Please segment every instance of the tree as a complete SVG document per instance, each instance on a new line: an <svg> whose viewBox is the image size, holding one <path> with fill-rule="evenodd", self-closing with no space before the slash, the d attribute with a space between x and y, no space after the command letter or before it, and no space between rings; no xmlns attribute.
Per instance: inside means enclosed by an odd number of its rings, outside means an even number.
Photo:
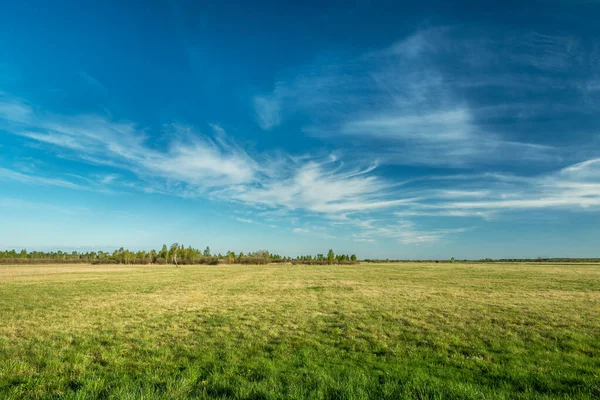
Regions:
<svg viewBox="0 0 600 400"><path fill-rule="evenodd" d="M123 247L122 247L115 251L116 252L112 255L120 262L118 263L124 264L125 262L125 251Z"/></svg>
<svg viewBox="0 0 600 400"><path fill-rule="evenodd" d="M158 258L157 253L153 248L149 253L150 263L155 263L157 258Z"/></svg>
<svg viewBox="0 0 600 400"><path fill-rule="evenodd" d="M179 244L176 242L171 245L171 249L170 251L173 262L176 265L178 265L178 260Z"/></svg>
<svg viewBox="0 0 600 400"><path fill-rule="evenodd" d="M355 254L352 254L350 258L350 259L352 262L356 262L357 260L357 258Z"/></svg>
<svg viewBox="0 0 600 400"><path fill-rule="evenodd" d="M211 255L210 247L208 245L202 254L206 257L210 257Z"/></svg>
<svg viewBox="0 0 600 400"><path fill-rule="evenodd" d="M168 260L169 252L167 247L166 244L163 244L161 251L159 252L158 257L164 259L165 261Z"/></svg>
<svg viewBox="0 0 600 400"><path fill-rule="evenodd" d="M334 263L335 259L335 254L331 248L328 253L327 260L330 265Z"/></svg>
<svg viewBox="0 0 600 400"><path fill-rule="evenodd" d="M185 250L185 258L187 263L191 264L195 264L195 253L192 247L191 246L187 246L189 247Z"/></svg>

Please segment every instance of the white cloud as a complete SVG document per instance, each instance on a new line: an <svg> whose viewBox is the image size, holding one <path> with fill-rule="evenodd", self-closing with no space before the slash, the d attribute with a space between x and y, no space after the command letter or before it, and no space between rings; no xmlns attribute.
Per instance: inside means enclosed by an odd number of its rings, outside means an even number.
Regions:
<svg viewBox="0 0 600 400"><path fill-rule="evenodd" d="M31 184L36 184L46 186L54 186L72 189L85 189L84 187L68 181L62 179L42 177L38 176L21 173L10 169L0 167L0 180L7 180L14 181Z"/></svg>
<svg viewBox="0 0 600 400"><path fill-rule="evenodd" d="M224 195L248 204L261 205L276 208L302 209L318 213L333 214L351 211L365 211L388 208L401 205L415 200L408 198L390 198L392 186L381 179L369 174L373 170L374 166L365 169L339 170L341 164L334 161L321 162L309 161L298 166L294 166L286 177L279 176L275 179L263 181L259 186L238 187L233 191L224 193Z"/></svg>
<svg viewBox="0 0 600 400"><path fill-rule="evenodd" d="M19 103L19 107L5 107L8 127L12 133L52 147L62 156L130 171L157 187L151 187L152 191L171 192L187 196L198 195L202 192L222 199L233 200L247 204L274 208L295 209L327 214L385 209L404 204L414 199L395 197L390 184L372 174L376 164L363 168L348 168L333 156L323 160L312 157L293 157L287 156L269 157L262 155L253 157L227 138L221 127L213 126L214 133L212 137L200 135L191 128L174 124L166 127L171 140L159 149L148 142L144 131L131 122L115 122L96 115L62 116L36 110L13 99L3 99L2 105ZM59 185L74 188L79 185L53 179L31 177L4 170L3 174L16 180ZM107 174L97 181L105 185L116 182L117 174Z"/></svg>
<svg viewBox="0 0 600 400"><path fill-rule="evenodd" d="M582 51L580 41L575 37L552 35L547 35L535 32L533 32L517 39L513 39L513 44L517 47L516 51L508 54L515 62L534 67L541 70L558 71L562 71L567 70L582 62L581 57Z"/></svg>
<svg viewBox="0 0 600 400"><path fill-rule="evenodd" d="M208 196L214 199L237 202L284 219L289 211L294 219L304 215L325 216L337 226L350 226L358 229L353 238L360 241L375 241L379 238L393 239L405 244L428 243L464 232L465 228L449 229L418 229L415 223L401 219L425 217L492 220L508 212L532 209L600 210L600 159L594 158L548 173L527 177L497 173L467 174L444 176L420 176L398 182L387 180L377 174L377 163L360 167L358 161L347 165L344 158L256 154L252 155L230 140L222 128L214 125L210 136L199 134L192 128L175 124L165 126L165 132L171 140L164 143L149 143L144 131L131 122L114 122L98 115L62 116L44 112L25 103L0 97L0 109L4 118L3 128L26 139L54 149L59 155L84 162L105 165L136 175L143 182L127 182L114 172L80 179L90 185L122 185L129 188L157 193L170 193L182 196ZM0 179L75 189L87 189L91 187L61 179L17 172L8 168L0 168ZM443 115L431 114L425 120L430 125L437 125L437 119L469 123L464 112ZM430 138L424 133L417 133L432 143L462 142L462 134ZM362 125L389 128L399 121L371 121ZM335 237L325 229L310 233L326 238ZM416 124L418 119L405 118L404 125ZM240 222L263 224L246 218L235 218ZM296 227L294 233L306 232L306 228ZM397 225L389 222L401 217Z"/></svg>
<svg viewBox="0 0 600 400"><path fill-rule="evenodd" d="M223 143L216 143L207 138L200 138L193 141L185 143L180 142L171 144L166 154L151 151L144 149L142 154L137 155L137 164L146 168L148 172L169 179L174 179L204 186L220 186L253 181L255 170L255 166L247 154Z"/></svg>
<svg viewBox="0 0 600 400"><path fill-rule="evenodd" d="M444 198L456 198L473 197L478 198L487 196L491 193L486 190L441 190L438 192L438 196Z"/></svg>
<svg viewBox="0 0 600 400"><path fill-rule="evenodd" d="M509 213L535 209L600 210L600 160L593 151L575 156L580 162L564 168L567 151L536 142L500 126L508 119L528 120L548 116L546 105L527 102L477 104L464 94L468 91L491 92L495 86L516 93L537 93L562 84L547 76L533 78L511 72L490 75L488 65L497 66L500 57L514 66L553 72L578 67L581 43L571 38L549 37L534 34L502 39L489 36L457 40L453 27L422 30L390 47L348 60L336 60L326 65L311 65L297 76L275 82L274 91L253 96L252 105L258 123L263 130L274 129L291 116L300 116L307 122L304 131L324 139L338 150L340 157L253 153L231 141L221 127L214 125L206 136L191 127L172 123L163 127L164 142L135 123L97 115L66 116L50 113L24 101L0 93L0 128L52 150L60 156L125 172L94 177L95 182L108 186L120 185L146 192L208 197L215 200L234 202L260 210L260 215L281 218L325 218L336 227L357 229L350 234L357 241L373 242L386 237L405 244L431 243L464 232L467 228L443 229L444 220L493 220ZM385 177L386 169L406 165L464 169L460 175L408 176L400 181ZM78 189L83 186L65 180L24 174L6 168L0 169L0 179ZM497 164L515 172L517 164L540 167L526 176L491 172ZM586 89L588 97L593 95L595 76L580 82L568 83L578 90ZM456 59L454 67L468 72L459 74L444 65L443 60ZM310 234L332 237L327 229L320 231L311 226ZM242 223L266 224L260 219L235 218ZM301 220L292 231L307 233ZM577 105L562 105L558 108L577 111ZM141 181L127 182L124 177L136 176ZM436 227L423 228L423 219Z"/></svg>
<svg viewBox="0 0 600 400"><path fill-rule="evenodd" d="M108 174L103 176L99 179L99 181L100 183L106 185L111 183L118 179L119 175L117 174Z"/></svg>
<svg viewBox="0 0 600 400"><path fill-rule="evenodd" d="M570 179L600 181L600 157L595 159L591 159L565 168L560 171L560 175Z"/></svg>
<svg viewBox="0 0 600 400"><path fill-rule="evenodd" d="M104 91L106 91L106 88L96 79L84 71L80 71L79 74L88 84Z"/></svg>
<svg viewBox="0 0 600 400"><path fill-rule="evenodd" d="M384 138L419 140L437 142L463 141L469 138L471 129L470 122L471 118L467 109L463 108L452 109L426 114L399 115L396 113L374 116L348 122L342 128L342 133L357 135L371 135Z"/></svg>
<svg viewBox="0 0 600 400"><path fill-rule="evenodd" d="M490 220L497 214L490 211L458 210L447 210L435 211L418 209L414 209L405 211L394 212L394 215L401 217L468 217L475 217L480 218L486 220Z"/></svg>
<svg viewBox="0 0 600 400"><path fill-rule="evenodd" d="M480 177L474 175L471 181L465 181L462 185L468 185L469 191L464 191L465 197L473 197L468 201L464 201L461 195L456 196L456 191L451 191L451 196L444 190L432 196L433 201L416 204L396 214L400 215L443 216L455 216L492 218L502 213L525 210L540 209L595 211L600 211L600 159L591 159L567 167L554 172L531 177L514 177L498 174L486 174ZM473 196L467 196L470 192ZM475 189L480 186L480 190Z"/></svg>
<svg viewBox="0 0 600 400"><path fill-rule="evenodd" d="M303 132L324 138L350 153L363 157L368 156L384 164L461 168L507 164L522 165L533 162L548 166L563 161L563 151L551 145L542 145L516 129L511 131L506 128L513 121L550 119L557 111L582 112L581 106L571 104L554 104L519 98L519 103L507 98L506 90L499 94L501 88L509 88L517 96L551 90L563 90L573 83L553 80L552 72L574 63L581 66L582 45L574 38L517 32L504 38L493 32L481 32L477 35L457 28L444 27L421 30L385 49L368 53L353 59L336 59L327 64L307 65L299 75L278 80L274 91L260 99L277 99L278 120L291 115L301 115L306 122ZM543 69L543 73L533 74L516 72L524 63ZM487 99L473 101L474 90L492 93Z"/></svg>
<svg viewBox="0 0 600 400"><path fill-rule="evenodd" d="M26 121L30 118L32 111L28 105L21 101L15 99L3 100L7 95L1 92L0 93L0 118L7 121L18 122L22 122Z"/></svg>
<svg viewBox="0 0 600 400"><path fill-rule="evenodd" d="M259 126L265 130L269 130L277 126L282 122L281 107L281 100L275 92L273 95L259 95L254 97L253 104Z"/></svg>
<svg viewBox="0 0 600 400"><path fill-rule="evenodd" d="M355 241L373 242L378 238L392 239L402 244L409 245L415 245L435 242L445 237L456 234L465 232L472 228L442 229L438 229L418 230L414 222L403 220L392 221L390 218L383 221L372 220L355 223L358 227L362 228L361 232L353 235Z"/></svg>
<svg viewBox="0 0 600 400"><path fill-rule="evenodd" d="M360 238L354 238L354 241L357 242L361 242L372 243L377 242L375 241L377 240L368 238L364 238L358 237Z"/></svg>
<svg viewBox="0 0 600 400"><path fill-rule="evenodd" d="M68 215L74 215L78 214L82 212L88 213L90 210L84 207L68 207L58 206L50 203L26 201L27 200L12 198L0 198L0 207L4 208L21 209L30 210L34 211L37 210L41 210L49 212L56 212Z"/></svg>
<svg viewBox="0 0 600 400"><path fill-rule="evenodd" d="M127 169L141 176L151 178L161 177L167 180L177 181L204 187L222 186L253 181L257 166L247 153L225 138L217 136L211 137L189 132L189 128L174 124L166 127L172 137L184 136L169 142L162 151L150 145L144 131L131 122L116 122L97 115L62 116L36 110L17 99L9 98L0 98L0 115L4 120L2 124L7 131L39 142L55 146L61 154L96 163Z"/></svg>

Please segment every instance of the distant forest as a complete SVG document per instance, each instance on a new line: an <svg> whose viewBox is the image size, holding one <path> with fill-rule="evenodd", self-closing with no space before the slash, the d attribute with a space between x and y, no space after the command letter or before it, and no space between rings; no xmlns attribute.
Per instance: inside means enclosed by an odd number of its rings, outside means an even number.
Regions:
<svg viewBox="0 0 600 400"><path fill-rule="evenodd" d="M379 259L365 259L360 262L367 263L425 263L423 262L432 263L465 263L469 264L484 263L600 263L600 258L547 258L540 257L536 258L510 258L494 259L490 258L478 259L456 259L452 258L447 260L413 260L399 259L395 260L387 259L383 260Z"/></svg>
<svg viewBox="0 0 600 400"><path fill-rule="evenodd" d="M327 254L303 255L293 258L271 253L267 250L258 250L247 254L228 251L224 254L212 254L208 246L203 250L197 249L175 243L168 247L164 244L160 250L141 251L133 252L123 248L110 252L99 251L81 252L74 251L70 252L57 251L53 252L7 250L0 253L0 264L32 264L55 263L125 264L167 264L182 265L205 264L213 265L220 264L257 264L280 263L305 264L354 264L358 262L356 255L336 254L330 249Z"/></svg>
<svg viewBox="0 0 600 400"><path fill-rule="evenodd" d="M349 264L355 264L359 262L355 254L336 254L331 248L327 254L320 253L315 255L302 255L295 257L288 257L271 253L267 250L259 250L246 254L229 251L224 254L212 254L209 246L202 250L173 243L169 248L164 244L160 250L140 251L134 252L121 248L112 252L98 251L80 252L74 251L70 252L56 251L48 252L20 250L8 250L0 252L0 264L74 264L78 263L101 264L136 264L140 265L157 264L187 265L202 264L216 265L221 264L255 264L284 263L314 265ZM447 260L365 259L360 261L367 263L397 263L401 262L456 263L494 263L521 262L530 263L534 262L545 263L600 263L600 258L544 258L540 257L535 259L526 259L512 258L498 259L460 260L452 258Z"/></svg>

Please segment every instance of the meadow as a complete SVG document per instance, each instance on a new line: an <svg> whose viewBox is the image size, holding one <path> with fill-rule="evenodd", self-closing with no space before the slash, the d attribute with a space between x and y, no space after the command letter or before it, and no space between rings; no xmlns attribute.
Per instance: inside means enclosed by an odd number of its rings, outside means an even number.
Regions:
<svg viewBox="0 0 600 400"><path fill-rule="evenodd" d="M600 265L494 264L367 264L344 266L263 265L190 266L24 265L0 266L0 399L185 399L224 398L247 399L403 399L534 399L556 398L577 399L600 398Z"/></svg>

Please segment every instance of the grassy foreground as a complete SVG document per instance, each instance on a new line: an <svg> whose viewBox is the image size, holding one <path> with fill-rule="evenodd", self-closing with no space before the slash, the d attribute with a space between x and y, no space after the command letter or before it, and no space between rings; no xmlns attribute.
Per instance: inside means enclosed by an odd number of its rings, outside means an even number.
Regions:
<svg viewBox="0 0 600 400"><path fill-rule="evenodd" d="M45 398L111 398L126 399L227 398L250 399L291 398L339 399L388 398L600 398L600 265L508 265L406 264L398 265L328 266L135 266L0 266L0 399Z"/></svg>

